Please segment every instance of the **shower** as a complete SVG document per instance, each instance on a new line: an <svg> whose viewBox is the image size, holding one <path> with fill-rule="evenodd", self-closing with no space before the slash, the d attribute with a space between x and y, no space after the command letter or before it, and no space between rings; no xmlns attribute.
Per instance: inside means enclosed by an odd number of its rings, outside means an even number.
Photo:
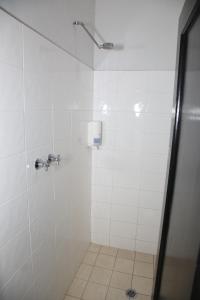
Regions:
<svg viewBox="0 0 200 300"><path fill-rule="evenodd" d="M178 19L184 0L164 1L84 0L45 1L0 0L0 249L0 300L114 300L118 299L157 300L161 299L192 300L187 296L190 292L197 251L200 243L198 216L200 210L198 177L200 142L196 137L200 131L200 126L191 113L191 107L200 108L197 100L200 92L199 62L200 56L198 40L200 29L200 22L187 21L187 26L181 21L184 31L181 37L183 47L177 43ZM181 65L177 62L178 76L175 70L176 48L182 50L185 57L177 55ZM179 82L173 98L176 77ZM200 9L199 0L185 0L189 3L197 1ZM189 13L196 15L192 9Z"/></svg>
<svg viewBox="0 0 200 300"><path fill-rule="evenodd" d="M99 49L110 50L114 48L114 44L110 42L106 42L102 44L99 44L88 30L83 22L79 21L75 21L74 20L73 25L78 25L82 27L92 40Z"/></svg>

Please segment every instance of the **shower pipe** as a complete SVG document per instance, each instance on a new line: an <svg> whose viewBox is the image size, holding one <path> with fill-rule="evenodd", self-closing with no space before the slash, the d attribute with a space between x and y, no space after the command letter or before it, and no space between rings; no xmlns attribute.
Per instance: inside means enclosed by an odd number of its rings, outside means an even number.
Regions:
<svg viewBox="0 0 200 300"><path fill-rule="evenodd" d="M101 44L98 43L93 36L86 27L84 23L80 21L75 21L74 20L73 25L76 25L81 26L88 35L98 48L99 49L110 50L114 48L114 44L109 42L108 42Z"/></svg>

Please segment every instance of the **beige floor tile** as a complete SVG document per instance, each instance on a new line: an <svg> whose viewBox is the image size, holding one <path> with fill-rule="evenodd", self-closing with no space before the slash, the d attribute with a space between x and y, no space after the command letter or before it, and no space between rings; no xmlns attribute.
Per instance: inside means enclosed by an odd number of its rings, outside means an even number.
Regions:
<svg viewBox="0 0 200 300"><path fill-rule="evenodd" d="M86 255L83 261L84 264L94 265L97 257L97 253L89 252L89 250L86 254Z"/></svg>
<svg viewBox="0 0 200 300"><path fill-rule="evenodd" d="M81 298L76 298L69 296L67 296L63 299L66 300L77 300Z"/></svg>
<svg viewBox="0 0 200 300"><path fill-rule="evenodd" d="M116 256L117 254L117 248L112 247L108 247L104 246L100 249L100 253L103 254L107 255Z"/></svg>
<svg viewBox="0 0 200 300"><path fill-rule="evenodd" d="M151 295L152 293L153 280L149 278L141 277L137 276L133 276L132 286L133 290L134 288L138 293L146 295Z"/></svg>
<svg viewBox="0 0 200 300"><path fill-rule="evenodd" d="M127 274L123 273L117 272L114 271L112 275L111 282L110 281L110 286L116 288L124 290L131 288L132 275Z"/></svg>
<svg viewBox="0 0 200 300"><path fill-rule="evenodd" d="M115 263L114 270L125 273L132 274L133 272L133 268L134 262L131 260L124 259L120 258L117 258Z"/></svg>
<svg viewBox="0 0 200 300"><path fill-rule="evenodd" d="M128 299L126 295L124 290L122 290L114 288L109 288L108 293L106 299L107 300L128 300Z"/></svg>
<svg viewBox="0 0 200 300"><path fill-rule="evenodd" d="M98 283L89 282L87 286L83 295L83 299L86 300L105 300L107 291L107 287L106 286L97 284Z"/></svg>
<svg viewBox="0 0 200 300"><path fill-rule="evenodd" d="M141 295L143 294L137 294L137 297L136 295L135 300L151 300L151 296Z"/></svg>
<svg viewBox="0 0 200 300"><path fill-rule="evenodd" d="M91 265L81 264L81 265L76 275L77 278L85 280L88 280L93 268Z"/></svg>
<svg viewBox="0 0 200 300"><path fill-rule="evenodd" d="M97 244L91 243L88 249L88 251L92 252L97 253L100 251L101 246Z"/></svg>
<svg viewBox="0 0 200 300"><path fill-rule="evenodd" d="M75 278L70 287L67 294L70 296L77 297L75 298L80 298L82 295L86 286L87 282L87 281L81 279Z"/></svg>
<svg viewBox="0 0 200 300"><path fill-rule="evenodd" d="M112 273L112 271L110 270L105 269L97 267L94 267L94 268L91 275L89 279L89 281L97 283L104 285L108 285L110 281Z"/></svg>
<svg viewBox="0 0 200 300"><path fill-rule="evenodd" d="M114 256L110 256L102 254L99 254L96 260L96 266L108 269L113 269L115 261L115 257Z"/></svg>
<svg viewBox="0 0 200 300"><path fill-rule="evenodd" d="M153 264L142 262L140 262L136 261L134 267L134 275L135 275L143 277L153 278Z"/></svg>
<svg viewBox="0 0 200 300"><path fill-rule="evenodd" d="M149 263L153 263L153 255L143 253L139 252L136 252L135 259L137 261L145 262Z"/></svg>
<svg viewBox="0 0 200 300"><path fill-rule="evenodd" d="M119 249L117 254L117 258L121 258L130 260L134 260L135 256L135 252L133 251L123 249Z"/></svg>

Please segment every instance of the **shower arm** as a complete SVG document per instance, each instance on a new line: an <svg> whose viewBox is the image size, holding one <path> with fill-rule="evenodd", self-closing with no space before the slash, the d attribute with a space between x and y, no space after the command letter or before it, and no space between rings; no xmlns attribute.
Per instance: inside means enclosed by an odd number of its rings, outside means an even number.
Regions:
<svg viewBox="0 0 200 300"><path fill-rule="evenodd" d="M99 44L95 39L91 33L89 31L83 22L79 21L75 21L74 20L73 25L77 25L81 26L91 39L99 49L112 49L114 45L111 43L107 43Z"/></svg>
<svg viewBox="0 0 200 300"><path fill-rule="evenodd" d="M102 45L98 43L86 27L84 23L79 21L75 21L74 23L73 21L73 25L78 25L82 27L89 36L91 39L100 50L102 47Z"/></svg>

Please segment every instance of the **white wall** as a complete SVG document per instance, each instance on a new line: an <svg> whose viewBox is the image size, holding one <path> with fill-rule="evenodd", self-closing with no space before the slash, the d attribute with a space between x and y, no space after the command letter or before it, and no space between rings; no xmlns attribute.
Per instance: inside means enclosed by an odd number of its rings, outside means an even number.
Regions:
<svg viewBox="0 0 200 300"><path fill-rule="evenodd" d="M72 26L73 21L80 20L86 23L92 32L94 24L94 16L95 0L55 0L30 1L24 0L0 0L0 5L9 12L56 43L65 49L71 54L86 64L92 67L93 65L93 44L86 34L81 28Z"/></svg>
<svg viewBox="0 0 200 300"><path fill-rule="evenodd" d="M96 0L95 21L95 27L97 32L107 41L112 42L117 46L117 50L107 51L100 51L95 48L95 60L94 65L96 70L174 70L176 54L178 15L179 16L184 0L108 0Z"/></svg>
<svg viewBox="0 0 200 300"><path fill-rule="evenodd" d="M96 71L94 79L94 120L103 120L103 145L99 151L93 151L92 219L92 239L97 243L149 253L156 253L161 216L168 150L173 92L174 72L158 71L141 72L111 71L100 72Z"/></svg>
<svg viewBox="0 0 200 300"><path fill-rule="evenodd" d="M0 10L0 159L0 290L0 299L5 300L45 299L59 300L63 299L64 293L74 274L82 258L90 240L90 193L91 171L91 154L86 145L86 122L91 119L93 76L91 69L53 45ZM48 172L35 170L34 163L37 158L46 159L49 153L60 153L62 158L60 166L51 166Z"/></svg>
<svg viewBox="0 0 200 300"><path fill-rule="evenodd" d="M97 243L155 254L157 250L160 221L163 200L168 152L172 105L177 32L179 14L184 1L179 0L175 1L144 1L138 0L114 1L96 0L96 28L100 31L107 41L123 45L122 49L107 51L95 50L94 101L94 120L103 120L103 145L99 151L93 151L92 217L92 240Z"/></svg>

